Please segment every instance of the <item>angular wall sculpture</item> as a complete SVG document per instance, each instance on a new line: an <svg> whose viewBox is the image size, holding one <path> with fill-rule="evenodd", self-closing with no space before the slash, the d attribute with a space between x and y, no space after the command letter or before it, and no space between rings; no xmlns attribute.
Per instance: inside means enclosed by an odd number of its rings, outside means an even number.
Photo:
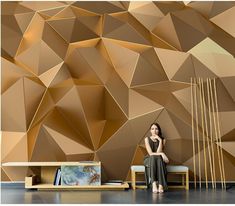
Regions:
<svg viewBox="0 0 235 206"><path fill-rule="evenodd" d="M128 2L37 2L1 2L2 7L2 56L1 60L2 76L2 115L1 162L18 161L65 161L98 160L102 162L105 177L112 179L129 179L129 172L131 164L142 164L146 151L144 145L144 137L149 134L149 127L152 122L159 122L167 141L166 152L170 159L171 164L181 164L189 167L193 178L193 158L191 134L190 77L215 78L217 80L219 112L221 120L222 143L226 177L226 181L234 181L235 155L235 59L235 29L234 25L235 13L235 2ZM25 175L29 172L29 168L18 168L2 167L2 181L23 180Z"/></svg>

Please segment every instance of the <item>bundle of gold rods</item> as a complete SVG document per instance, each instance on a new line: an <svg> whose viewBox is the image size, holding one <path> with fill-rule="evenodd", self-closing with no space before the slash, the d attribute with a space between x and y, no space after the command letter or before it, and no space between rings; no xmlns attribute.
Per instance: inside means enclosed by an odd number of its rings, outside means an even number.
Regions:
<svg viewBox="0 0 235 206"><path fill-rule="evenodd" d="M192 127L192 134L193 156L194 183L194 187L197 188L197 173L199 180L199 186L201 189L202 183L202 172L201 168L204 168L205 184L208 189L208 174L210 171L211 183L212 188L216 188L216 168L219 167L219 171L222 189L226 188L223 155L220 127L220 122L218 108L217 91L216 84L216 80L208 78L205 81L201 78L191 78L191 113L192 117L191 121ZM217 151L218 167L216 167L215 157ZM201 156L201 152L203 155L204 162L202 161ZM200 143L202 140L202 153ZM197 155L197 161L195 160ZM209 167L207 166L209 161ZM196 141L197 147L195 144Z"/></svg>

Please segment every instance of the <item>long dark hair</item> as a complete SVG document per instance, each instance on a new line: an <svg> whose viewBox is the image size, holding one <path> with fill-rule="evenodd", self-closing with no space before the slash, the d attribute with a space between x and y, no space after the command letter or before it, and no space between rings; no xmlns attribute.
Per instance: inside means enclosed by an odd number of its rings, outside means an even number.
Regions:
<svg viewBox="0 0 235 206"><path fill-rule="evenodd" d="M162 131L160 125L157 123L152 123L150 126L150 130L152 126L154 125L158 128L159 132L158 135L161 139L165 139L164 138L162 135Z"/></svg>

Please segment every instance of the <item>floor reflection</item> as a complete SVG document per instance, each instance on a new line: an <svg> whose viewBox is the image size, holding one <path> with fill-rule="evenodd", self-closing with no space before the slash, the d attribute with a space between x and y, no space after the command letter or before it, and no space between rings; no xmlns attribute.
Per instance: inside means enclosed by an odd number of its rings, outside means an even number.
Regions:
<svg viewBox="0 0 235 206"><path fill-rule="evenodd" d="M210 203L215 204L222 203L226 204L229 203L231 204L235 202L235 188L231 188L230 190L214 189L190 189L189 191L181 190L171 190L167 191L162 194L154 194L149 190L144 190L138 189L134 191L130 189L122 191L48 191L26 190L22 187L23 188L6 187L2 187L1 193L2 203L7 204L33 204L37 203L58 204L111 204L155 204L189 204L189 203L193 204Z"/></svg>

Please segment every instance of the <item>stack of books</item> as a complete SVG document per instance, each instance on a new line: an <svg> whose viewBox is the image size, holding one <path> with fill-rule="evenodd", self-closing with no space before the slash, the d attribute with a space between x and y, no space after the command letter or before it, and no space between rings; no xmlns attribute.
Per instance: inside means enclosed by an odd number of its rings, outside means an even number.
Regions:
<svg viewBox="0 0 235 206"><path fill-rule="evenodd" d="M60 185L61 183L61 168L57 168L56 173L54 179L54 183L52 184L56 185Z"/></svg>
<svg viewBox="0 0 235 206"><path fill-rule="evenodd" d="M122 185L123 183L123 181L121 180L110 180L107 182L103 184L106 185Z"/></svg>

